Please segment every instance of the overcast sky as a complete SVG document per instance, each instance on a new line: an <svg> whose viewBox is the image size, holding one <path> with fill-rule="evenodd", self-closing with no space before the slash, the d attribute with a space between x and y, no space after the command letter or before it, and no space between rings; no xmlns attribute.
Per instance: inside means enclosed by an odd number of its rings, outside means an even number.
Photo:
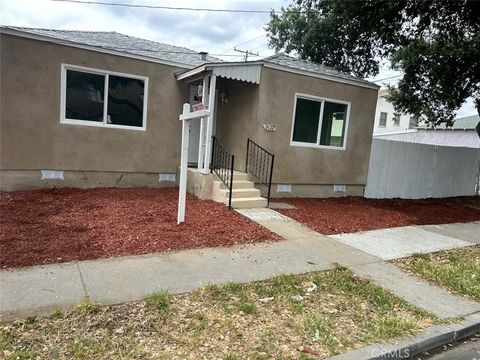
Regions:
<svg viewBox="0 0 480 360"><path fill-rule="evenodd" d="M264 28L269 19L269 14L187 11L118 7L87 4L78 4L45 0L0 0L0 23L4 25L74 30L114 31L151 40L187 47L199 51L206 51L228 60L241 60L241 55L233 50L234 46L256 52L262 57L274 54L268 47ZM268 10L273 9L278 10L283 6L287 6L292 0L137 0L99 0L105 2L111 2L160 6L230 9ZM477 114L473 104L470 100L458 113L458 117ZM373 80L387 78L398 74L384 65L379 75ZM399 77L378 82L381 85L394 84Z"/></svg>

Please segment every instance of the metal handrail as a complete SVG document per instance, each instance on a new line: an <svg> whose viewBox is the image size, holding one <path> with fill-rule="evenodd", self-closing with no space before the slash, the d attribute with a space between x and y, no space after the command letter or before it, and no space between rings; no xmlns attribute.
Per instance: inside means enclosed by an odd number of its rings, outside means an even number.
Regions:
<svg viewBox="0 0 480 360"><path fill-rule="evenodd" d="M275 155L271 153L265 149L249 138L248 138L247 142L246 163L245 168L245 172L251 174L255 178L262 184L266 186L268 190L267 200L267 204L270 205L270 200L271 188L273 172L274 161Z"/></svg>
<svg viewBox="0 0 480 360"><path fill-rule="evenodd" d="M212 136L212 146L211 163L210 172L216 174L227 188L229 191L229 198L228 207L231 208L232 196L233 185L234 159L234 155L214 136Z"/></svg>

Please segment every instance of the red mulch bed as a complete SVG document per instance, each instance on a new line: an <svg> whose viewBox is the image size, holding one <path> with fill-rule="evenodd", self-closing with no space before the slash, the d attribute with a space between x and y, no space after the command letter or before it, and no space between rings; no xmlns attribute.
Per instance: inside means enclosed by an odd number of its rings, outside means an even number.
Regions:
<svg viewBox="0 0 480 360"><path fill-rule="evenodd" d="M176 224L178 197L178 188L162 189L141 188L131 189L107 188L83 189L63 188L43 190L11 192L2 192L0 200L0 267L7 268L80 260L104 258L115 256L152 253L175 250L249 243L268 240L279 240L278 236L217 202L200 200L193 196L187 195L186 222L180 225Z"/></svg>
<svg viewBox="0 0 480 360"><path fill-rule="evenodd" d="M463 197L439 199L414 200L394 199L367 199L359 197L346 197L342 198L309 199L299 198L294 199L288 198L273 200L277 202L285 202L295 205L298 209L283 209L278 211L290 217L323 234L331 234L346 233L412 225L444 224L444 223L467 222L480 220L480 199L472 197Z"/></svg>

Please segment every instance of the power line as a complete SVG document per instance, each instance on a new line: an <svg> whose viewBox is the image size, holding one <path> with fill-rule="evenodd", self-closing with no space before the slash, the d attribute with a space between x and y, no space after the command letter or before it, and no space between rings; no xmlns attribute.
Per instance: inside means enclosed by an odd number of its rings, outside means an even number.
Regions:
<svg viewBox="0 0 480 360"><path fill-rule="evenodd" d="M223 53L225 53L229 51L234 49L237 46L239 46L247 43L258 39L265 36L265 34L261 34L263 35L260 35L252 39L248 40L245 41L234 45L234 46L224 51Z"/></svg>
<svg viewBox="0 0 480 360"><path fill-rule="evenodd" d="M250 55L255 56L259 56L259 54L257 53L253 53L252 51L248 50L243 50L237 49L235 46L234 51L236 51L244 54L244 61L248 61L248 56Z"/></svg>
<svg viewBox="0 0 480 360"><path fill-rule="evenodd" d="M67 0L51 0L49 1L61 2L74 3L94 5L113 6L136 8L160 9L165 10L197 11L214 12L241 13L248 13L269 14L272 12L277 13L281 13L280 11L270 10L262 10L240 9L230 9L208 8L202 8L180 7L158 6L151 5L133 4L117 3L113 3L98 1Z"/></svg>
<svg viewBox="0 0 480 360"><path fill-rule="evenodd" d="M385 78L379 79L374 79L371 81L380 81L392 79L394 78L403 76L403 74L399 74L401 75L397 75Z"/></svg>
<svg viewBox="0 0 480 360"><path fill-rule="evenodd" d="M254 48L252 49L251 50L251 51L255 50L259 50L265 48L266 48L270 45L268 43Z"/></svg>

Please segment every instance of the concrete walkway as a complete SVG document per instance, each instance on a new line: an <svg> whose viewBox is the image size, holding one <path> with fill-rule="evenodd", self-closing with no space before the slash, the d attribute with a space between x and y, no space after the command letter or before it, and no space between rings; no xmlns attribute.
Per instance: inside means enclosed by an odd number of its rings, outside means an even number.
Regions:
<svg viewBox="0 0 480 360"><path fill-rule="evenodd" d="M480 222L473 222L471 223L461 223L440 225L412 226L392 228L347 234L332 235L331 237L341 242L361 250L385 260L389 260L409 256L415 253L426 253L480 244Z"/></svg>
<svg viewBox="0 0 480 360"><path fill-rule="evenodd" d="M87 296L106 305L142 299L151 292L163 289L175 294L189 291L209 283L245 282L266 279L281 273L302 273L333 268L335 263L349 267L359 275L370 279L375 283L388 289L412 303L431 311L441 318L463 316L480 310L480 304L470 302L404 273L397 267L384 263L381 258L329 237L320 234L270 209L251 209L238 212L284 237L285 241L220 248L214 248L100 260L32 267L9 271L0 271L0 320L8 320L35 314L45 314L59 308L68 308L78 303Z"/></svg>

